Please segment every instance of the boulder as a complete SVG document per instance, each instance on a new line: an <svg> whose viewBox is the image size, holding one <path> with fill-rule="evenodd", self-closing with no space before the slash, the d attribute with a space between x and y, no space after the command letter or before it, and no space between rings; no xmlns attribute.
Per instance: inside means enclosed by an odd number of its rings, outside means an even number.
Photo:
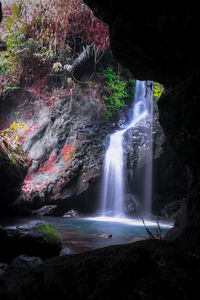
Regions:
<svg viewBox="0 0 200 300"><path fill-rule="evenodd" d="M24 225L9 227L1 227L0 230L1 247L0 252L0 262L9 262L15 258L20 255L37 256L43 259L47 259L53 256L59 255L61 250L62 246L61 236L53 226L41 221L33 221Z"/></svg>
<svg viewBox="0 0 200 300"><path fill-rule="evenodd" d="M69 248L65 247L67 248L62 249L60 253L60 256L69 255L75 254L74 253L74 251Z"/></svg>
<svg viewBox="0 0 200 300"><path fill-rule="evenodd" d="M13 272L28 271L31 269L35 268L43 262L40 257L30 257L25 255L21 255L17 257L10 263L8 268Z"/></svg>

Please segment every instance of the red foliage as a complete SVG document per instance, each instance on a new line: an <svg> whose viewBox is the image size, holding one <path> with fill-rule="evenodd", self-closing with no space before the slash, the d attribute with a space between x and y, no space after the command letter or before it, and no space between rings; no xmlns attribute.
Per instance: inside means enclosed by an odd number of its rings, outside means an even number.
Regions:
<svg viewBox="0 0 200 300"><path fill-rule="evenodd" d="M78 11L74 12L70 17L70 20L71 30L73 34L79 37L85 42L89 44L95 43L94 44L98 50L103 51L101 50L106 50L110 46L109 31L109 26L94 16L93 12L86 6L83 6L81 0L80 0L76 2L78 7L79 7Z"/></svg>
<svg viewBox="0 0 200 300"><path fill-rule="evenodd" d="M57 157L55 153L55 149L54 152L50 157L45 163L36 173L36 175L40 175L42 173L47 173L52 171L54 167Z"/></svg>
<svg viewBox="0 0 200 300"><path fill-rule="evenodd" d="M68 161L72 154L72 149L74 145L74 143L72 144L70 144L63 147L62 151L63 159L65 163Z"/></svg>
<svg viewBox="0 0 200 300"><path fill-rule="evenodd" d="M93 12L84 4L82 0L59 0L61 1L51 0L48 4L48 10L45 4L31 5L27 11L26 20L28 31L28 36L35 36L36 39L42 39L43 44L47 45L51 44L52 49L59 50L60 54L68 48L69 50L69 41L70 39L74 40L79 37L83 43L90 44L94 43L94 44L98 50L105 50L110 46L109 37L109 31L107 25L94 16Z"/></svg>

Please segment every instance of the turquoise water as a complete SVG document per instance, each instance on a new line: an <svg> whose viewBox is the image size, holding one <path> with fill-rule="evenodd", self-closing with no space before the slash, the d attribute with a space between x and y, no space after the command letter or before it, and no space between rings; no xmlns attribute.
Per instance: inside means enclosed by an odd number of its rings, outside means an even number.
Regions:
<svg viewBox="0 0 200 300"><path fill-rule="evenodd" d="M143 224L142 224L141 220L122 220L94 218L75 218L53 217L31 217L9 218L11 217L1 220L1 225L6 226L12 226L21 225L29 222L35 220L40 220L45 221L50 224L56 227L57 230L61 233L62 237L63 248L68 248L75 253L79 253L85 251L108 246L113 245L129 243L148 238L146 231ZM146 221L146 225L151 232L155 234L157 225L154 223ZM164 236L171 226L170 224L164 223L166 224L161 224L162 236ZM112 238L104 238L99 236L105 233L110 233L112 236Z"/></svg>

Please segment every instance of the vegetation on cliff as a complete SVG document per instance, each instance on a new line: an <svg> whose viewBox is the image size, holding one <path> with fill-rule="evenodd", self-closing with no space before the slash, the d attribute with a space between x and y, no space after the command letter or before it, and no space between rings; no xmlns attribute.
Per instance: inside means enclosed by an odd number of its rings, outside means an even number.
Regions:
<svg viewBox="0 0 200 300"><path fill-rule="evenodd" d="M111 117L125 105L126 98L127 99L133 99L134 93L135 84L135 80L133 79L129 81L129 82L114 72L110 66L103 71L103 75L105 76L106 80L106 87L105 96L103 97L104 101L104 110L103 112L105 119L109 119Z"/></svg>
<svg viewBox="0 0 200 300"><path fill-rule="evenodd" d="M107 25L93 15L92 11L84 4L82 0L69 1L63 0L57 1L53 0L49 2L44 0L36 4L34 0L12 0L4 9L4 18L0 27L0 32L3 41L8 47L0 53L0 92L6 96L10 91L21 88L31 89L35 93L41 98L50 99L51 97L48 92L53 81L56 86L66 89L70 92L75 88L82 88L83 84L90 90L94 89L93 81L97 80L93 76L96 71L96 66L110 46L109 34L109 30ZM106 88L104 91L107 94L101 98L104 107L103 112L105 119L109 118L124 105L125 99L133 92L128 91L130 86L126 80L119 77L108 65L101 73L101 85L98 79L97 91L105 82ZM92 56L94 68L93 72L89 78L85 80L77 80L76 75L77 67L84 61L89 59ZM106 76L106 83L104 79Z"/></svg>
<svg viewBox="0 0 200 300"><path fill-rule="evenodd" d="M96 18L88 7L81 0L69 1L57 1L53 0L49 2L45 0L37 4L33 0L29 1L23 0L13 0L8 6L4 8L4 18L1 24L0 32L3 40L7 45L7 51L3 51L0 55L0 60L1 64L0 68L1 78L0 88L4 93L8 89L12 89L24 85L35 85L37 80L38 89L44 88L48 77L53 70L53 65L58 62L64 70L69 71L73 63L79 55L79 51L83 49L87 44L90 47L88 51L94 51L97 56L109 47L109 41L108 26Z"/></svg>
<svg viewBox="0 0 200 300"><path fill-rule="evenodd" d="M160 98L164 90L164 86L161 84L157 82L153 82L153 96L156 102L159 98Z"/></svg>

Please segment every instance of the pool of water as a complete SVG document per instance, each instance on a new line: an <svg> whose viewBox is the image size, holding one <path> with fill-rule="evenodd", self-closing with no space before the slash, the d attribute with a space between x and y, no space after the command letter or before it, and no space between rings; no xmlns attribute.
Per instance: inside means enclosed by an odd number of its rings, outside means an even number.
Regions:
<svg viewBox="0 0 200 300"><path fill-rule="evenodd" d="M63 248L68 248L74 252L74 253L78 253L94 249L108 246L113 245L129 243L148 238L145 228L141 220L125 219L103 218L75 218L53 217L31 217L9 218L11 217L2 219L0 223L3 226L12 226L21 225L34 220L40 220L45 221L50 224L54 226L60 233L62 237L62 243ZM156 233L157 223L150 221L144 221L149 230L154 234ZM166 223L159 223L162 231L162 236L164 236L168 230L172 227L172 224ZM100 236L105 233L108 233L112 235L112 238L105 238Z"/></svg>

